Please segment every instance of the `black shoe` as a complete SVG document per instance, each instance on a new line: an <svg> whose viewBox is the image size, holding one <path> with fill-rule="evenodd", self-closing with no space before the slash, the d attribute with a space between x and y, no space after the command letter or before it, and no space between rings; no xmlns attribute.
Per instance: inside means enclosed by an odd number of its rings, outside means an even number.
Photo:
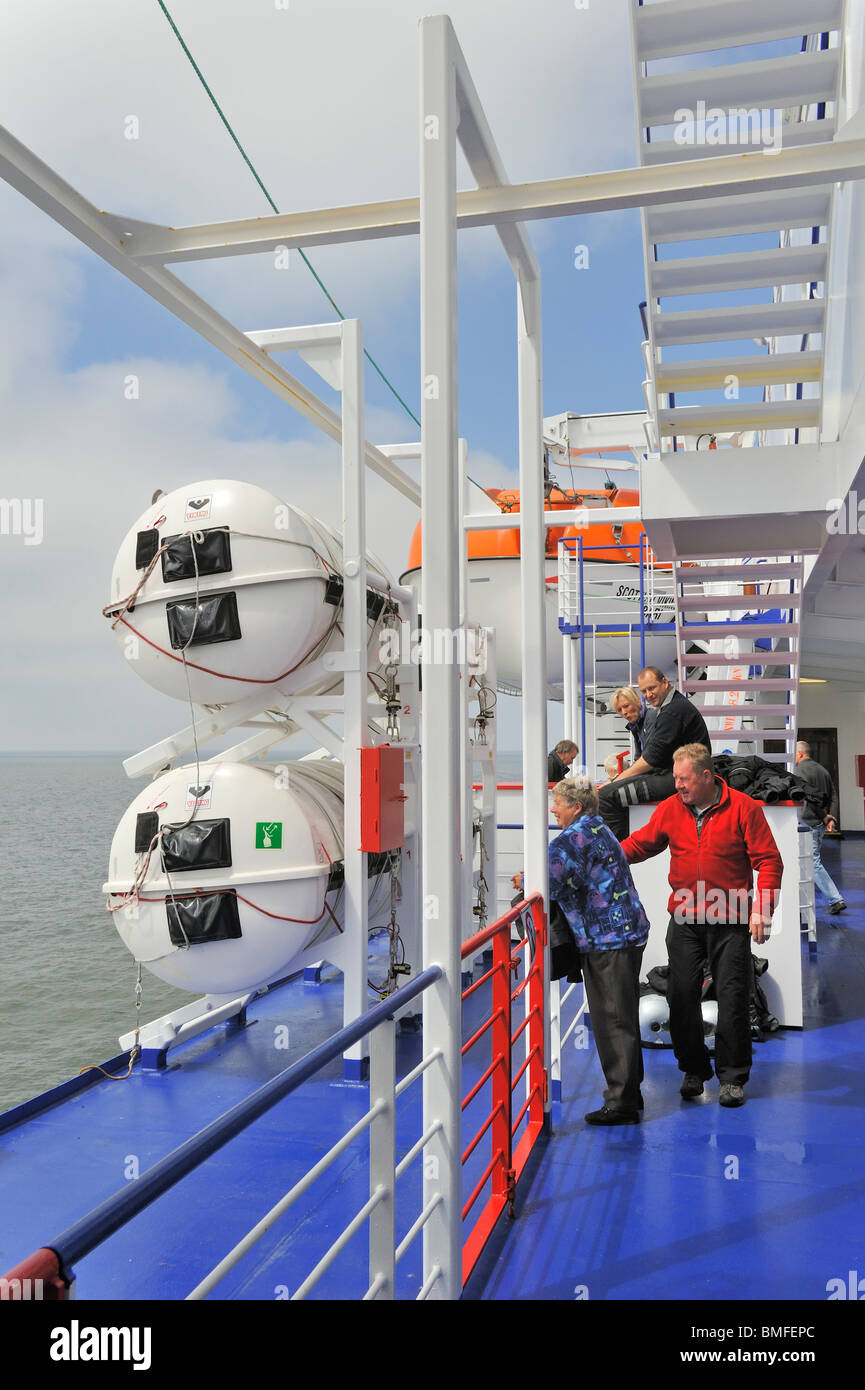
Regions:
<svg viewBox="0 0 865 1390"><path fill-rule="evenodd" d="M847 909L847 903L842 899L839 900L831 904L828 909L829 915L837 915Z"/></svg>
<svg viewBox="0 0 865 1390"><path fill-rule="evenodd" d="M613 1110L604 1105L600 1110L587 1113L584 1117L585 1122L592 1125L611 1125L634 1124L639 1123L639 1111Z"/></svg>
<svg viewBox="0 0 865 1390"><path fill-rule="evenodd" d="M680 1094L684 1100L695 1099L703 1094L704 1086L704 1081L711 1078L702 1078L694 1074L686 1074L680 1088Z"/></svg>
<svg viewBox="0 0 865 1390"><path fill-rule="evenodd" d="M729 1107L737 1107L745 1104L745 1098L743 1086L732 1083L721 1085L719 1101L722 1106Z"/></svg>

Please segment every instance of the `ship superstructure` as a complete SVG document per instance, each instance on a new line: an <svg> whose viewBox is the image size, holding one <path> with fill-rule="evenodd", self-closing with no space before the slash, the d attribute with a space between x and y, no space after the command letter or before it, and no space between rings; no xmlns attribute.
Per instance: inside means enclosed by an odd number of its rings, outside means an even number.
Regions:
<svg viewBox="0 0 865 1390"><path fill-rule="evenodd" d="M865 672L865 653L853 616L865 574L856 578L855 538L828 524L851 493L865 494L865 354L861 226L865 169L863 0L662 1L631 7L639 160L634 168L510 185L451 20L440 14L420 23L419 197L176 229L99 211L6 131L0 137L0 174L38 207L341 445L343 514L339 573L305 576L321 587L338 578L342 641L304 654L316 671L286 672L277 697L257 689L243 703L189 689L190 723L129 761L130 775L181 769L171 829L195 823L203 788L219 785L212 763L199 759L199 742L241 727L248 730L223 761L242 766L305 727L344 768L343 917L329 943L306 940L290 965L341 970L343 1030L283 1072L259 1055L245 1081L229 1086L235 1106L146 1168L133 1192L80 1191L98 1210L67 1228L39 1278L61 1291L77 1262L313 1075L334 1063L360 1085L371 1053L369 1110L345 1105L350 1139L328 1130L330 1164L369 1128L368 1157L352 1218L307 1271L275 1282L292 1298L306 1297L361 1228L367 1229L365 1298L405 1297L395 1266L410 1249L416 1297L457 1299L504 1211L512 1208L549 1133L553 1104L569 1085L563 1050L579 1019L564 1020L565 992L550 988L545 937L548 683L560 674L568 734L599 693L577 644L604 627L586 596L597 567L629 545L650 551L659 597L647 620L686 693L700 697L716 721L712 740L789 760L797 734L800 675L833 659L844 672ZM552 425L543 418L541 273L527 228L532 220L640 207L646 258L645 413L627 435L639 458L638 486L627 500L604 489L553 498L548 483ZM363 341L359 321L240 331L171 272L176 262L415 234L421 239L421 438L373 445L364 432ZM487 515L467 511L464 442L458 434L457 234L467 226L494 226L515 278L519 402L519 511L498 494ZM257 1007L279 1022L254 996L281 973L277 962L233 997L230 987L126 1042L121 1063L143 1062L125 1090L86 1079L9 1117L10 1143L53 1106L94 1106L98 1093L135 1095L139 1078L175 1086L165 1062L174 1050L186 1086L196 1069L234 1067L248 1050L242 1027ZM416 590L376 572L366 550L366 466L419 506L423 539L421 659L375 668L370 629L386 606L395 623L418 627ZM491 923L497 865L495 687L521 689L523 771L518 826L526 901ZM370 855L399 853L408 970L392 953L384 999L369 1013L367 962ZM263 1200L259 1232L232 1222L220 1264L189 1279L188 1297L208 1294L307 1191L323 1158ZM505 552L511 565L508 647L471 603L471 566ZM394 843L382 835L385 750L400 751L407 813ZM201 606L197 559L207 516L188 517L193 572L192 613L174 618L185 673ZM299 352L342 395L338 412L282 367L283 352ZM699 56L796 40L802 51L700 67ZM254 852L271 853L282 818L269 802L260 817L247 807ZM394 1022L420 1014L422 1034L397 1081ZM733 111L765 108L781 123L748 125L755 140L732 148ZM158 806L136 811L137 855L165 837L165 822L138 824ZM413 1164L411 1212L396 1235L397 1182ZM397 1128L398 1095L417 1082L411 1136ZM647 628L642 552L634 569L636 628ZM560 585L555 637L547 633L551 566ZM434 635L471 633L474 641L437 654ZM129 906L138 881L126 873L107 886ZM179 909L171 882L166 893L183 936L198 908ZM707 254L667 257L664 247L703 240ZM559 421L558 446L580 449L579 428ZM769 251L723 242L766 235L781 242ZM457 153L461 151L477 186L457 189ZM580 418L602 450L604 416ZM754 289L755 303L729 305L724 296ZM188 507L208 500L211 480L184 499ZM212 1047L214 1021L238 1030ZM262 1284L239 1282L235 1296L261 1296ZM563 575L576 562L580 577L567 598ZM679 397L697 390L713 398L683 407ZM420 457L420 484L400 465ZM561 664L548 660L548 645L562 641ZM492 994L487 1020L472 1012ZM679 295L697 306L669 309Z"/></svg>

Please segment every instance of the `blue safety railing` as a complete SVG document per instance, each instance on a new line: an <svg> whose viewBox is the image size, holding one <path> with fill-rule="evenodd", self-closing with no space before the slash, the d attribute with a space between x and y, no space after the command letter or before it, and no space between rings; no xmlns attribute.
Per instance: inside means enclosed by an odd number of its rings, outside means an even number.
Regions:
<svg viewBox="0 0 865 1390"><path fill-rule="evenodd" d="M73 1266L236 1136L360 1040L368 1036L443 976L441 965L431 965L398 990L289 1067L145 1171L136 1181L116 1193L41 1248L57 1256L59 1278L68 1285L74 1281Z"/></svg>

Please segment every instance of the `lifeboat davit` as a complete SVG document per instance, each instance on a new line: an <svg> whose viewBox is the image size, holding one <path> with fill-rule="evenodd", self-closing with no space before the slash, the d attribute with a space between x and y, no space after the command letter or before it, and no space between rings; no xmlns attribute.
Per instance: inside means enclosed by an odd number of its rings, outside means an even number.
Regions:
<svg viewBox="0 0 865 1390"><path fill-rule="evenodd" d="M548 698L563 699L563 660L558 597L558 548L560 539L583 542L584 624L605 631L586 632L586 681L609 690L634 679L640 667L640 570L642 525L635 521L616 521L616 511L638 505L639 492L611 487L599 490L566 490L553 485L545 501L546 511L570 511L579 508L610 513L587 528L548 526L545 566L545 600L547 635ZM523 684L520 621L520 534L518 528L468 531L468 620L496 628L497 686L507 693L520 693ZM645 622L658 625L675 622L673 582L670 564L645 565L649 545L643 539ZM675 635L673 631L645 633L646 661L672 674L675 668ZM420 591L422 556L421 526L419 522L411 539L407 569L399 581ZM509 516L520 510L519 490L487 489L492 507Z"/></svg>

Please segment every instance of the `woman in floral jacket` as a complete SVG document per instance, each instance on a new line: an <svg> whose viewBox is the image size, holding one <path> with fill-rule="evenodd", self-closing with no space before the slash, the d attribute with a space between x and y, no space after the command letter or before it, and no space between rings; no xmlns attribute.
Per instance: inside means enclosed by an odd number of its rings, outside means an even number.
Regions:
<svg viewBox="0 0 865 1390"><path fill-rule="evenodd" d="M588 778L573 778L558 783L553 790L552 812L561 832L549 846L549 883L551 900L558 903L573 933L580 959L588 1007L599 1058L607 1083L603 1107L584 1116L589 1125L637 1124L643 1105L640 1089L643 1071L639 1018L639 972L650 926L617 838L599 816L597 789Z"/></svg>

